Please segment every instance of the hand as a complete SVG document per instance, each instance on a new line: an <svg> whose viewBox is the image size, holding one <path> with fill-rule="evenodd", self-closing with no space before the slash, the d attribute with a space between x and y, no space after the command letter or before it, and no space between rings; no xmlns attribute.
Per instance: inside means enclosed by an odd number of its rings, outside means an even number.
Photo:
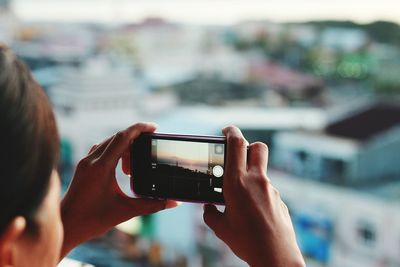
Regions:
<svg viewBox="0 0 400 267"><path fill-rule="evenodd" d="M133 199L126 196L121 192L116 181L115 170L119 160L124 157L125 167L129 153L129 145L143 132L152 132L156 129L155 125L147 123L138 123L116 134L98 145L93 146L87 157L81 160L78 165L71 184L61 204L61 212L64 228L64 243L62 251L62 256L66 255L71 249L80 243L100 235L104 233L114 226L131 218L137 216L156 212L168 208L176 207L177 203L173 201L164 201L144 199Z"/></svg>
<svg viewBox="0 0 400 267"><path fill-rule="evenodd" d="M278 267L305 266L303 258L296 242L295 234L287 207L281 199L279 193L271 184L266 175L268 156L268 149L266 145L260 142L254 143L247 147L247 142L237 127L227 127L223 131L227 138L227 158L224 179L223 189L226 206L223 213L219 211L212 205L205 205L204 218L207 225L214 231L216 235L228 245L237 256L244 260L251 266L255 267L262 266Z"/></svg>

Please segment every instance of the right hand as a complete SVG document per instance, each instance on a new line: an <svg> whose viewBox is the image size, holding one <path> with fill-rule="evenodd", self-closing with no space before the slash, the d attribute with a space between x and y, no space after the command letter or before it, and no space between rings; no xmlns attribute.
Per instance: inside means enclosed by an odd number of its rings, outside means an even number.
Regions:
<svg viewBox="0 0 400 267"><path fill-rule="evenodd" d="M226 162L223 188L226 207L223 213L217 210L215 206L209 204L205 205L204 218L206 224L214 231L217 236L229 246L236 255L247 262L250 266L257 267L265 266L276 267L301 267L306 265L297 244L293 227L287 207L281 199L279 193L271 184L266 174L268 155L268 149L265 144L258 142L249 145L238 128L231 126L222 130L227 138L227 158Z"/></svg>

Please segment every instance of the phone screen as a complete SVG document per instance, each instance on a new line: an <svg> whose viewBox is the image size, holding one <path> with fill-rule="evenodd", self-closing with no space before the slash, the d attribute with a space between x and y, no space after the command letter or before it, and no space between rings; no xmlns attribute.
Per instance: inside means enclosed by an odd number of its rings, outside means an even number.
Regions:
<svg viewBox="0 0 400 267"><path fill-rule="evenodd" d="M165 198L177 199L187 201L202 202L223 203L223 183L225 154L226 146L223 139L208 139L201 136L200 140L195 137L184 138L179 138L167 136L150 136L149 142L145 141L143 143L144 151L146 151L145 147L149 147L149 157L145 156L148 159L137 158L136 165L136 183L136 190L143 195Z"/></svg>
<svg viewBox="0 0 400 267"><path fill-rule="evenodd" d="M200 177L206 179L214 179L223 177L224 167L224 144L206 143L183 141L153 139L151 151L152 157L152 169L156 172L168 173L174 177Z"/></svg>

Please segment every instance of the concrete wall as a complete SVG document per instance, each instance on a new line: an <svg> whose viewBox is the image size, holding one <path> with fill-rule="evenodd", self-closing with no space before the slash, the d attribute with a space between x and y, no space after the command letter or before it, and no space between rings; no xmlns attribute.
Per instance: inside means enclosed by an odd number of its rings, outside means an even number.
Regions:
<svg viewBox="0 0 400 267"><path fill-rule="evenodd" d="M380 136L366 144L360 152L357 158L357 173L358 177L353 177L354 180L358 179L369 180L375 180L400 178L400 127L392 130L384 135Z"/></svg>
<svg viewBox="0 0 400 267"><path fill-rule="evenodd" d="M335 267L379 267L383 266L388 267L400 266L400 260L398 256L398 251L400 251L400 216L398 213L400 206L399 200L392 200L379 198L372 195L352 190L294 178L295 177L280 172L270 171L269 175L274 185L280 191L283 198L291 210L291 215L305 211L309 214L322 215L332 221L334 231L329 263L326 266ZM366 242L359 233L359 229L361 224L367 224L373 229L375 237L373 242Z"/></svg>

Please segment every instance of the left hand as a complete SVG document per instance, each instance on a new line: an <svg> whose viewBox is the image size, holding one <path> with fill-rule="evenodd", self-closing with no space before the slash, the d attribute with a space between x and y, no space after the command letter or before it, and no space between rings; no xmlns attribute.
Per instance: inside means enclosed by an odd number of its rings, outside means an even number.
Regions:
<svg viewBox="0 0 400 267"><path fill-rule="evenodd" d="M157 212L164 209L174 207L178 204L173 201L168 201L144 199L135 199L125 196L121 191L117 183L115 175L115 170L118 163L122 157L126 158L129 153L129 145L143 132L154 132L156 128L155 124L147 123L138 123L116 134L98 145L93 146L87 157L81 160L78 165L71 184L61 204L61 212L64 228L64 242L61 254L64 256L74 247L81 243L104 233L114 226L133 217Z"/></svg>

